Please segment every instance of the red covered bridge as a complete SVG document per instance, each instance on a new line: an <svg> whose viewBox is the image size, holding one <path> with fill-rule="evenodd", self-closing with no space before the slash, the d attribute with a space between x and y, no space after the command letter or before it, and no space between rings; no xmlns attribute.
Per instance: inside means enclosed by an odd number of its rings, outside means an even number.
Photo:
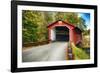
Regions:
<svg viewBox="0 0 100 73"><path fill-rule="evenodd" d="M47 26L48 30L48 34L49 38L48 36L49 41L67 41L68 42L69 41L75 43L73 44L77 44L81 42L82 38L82 31L77 27L72 24L71 24L60 20L55 22L51 24L50 24Z"/></svg>

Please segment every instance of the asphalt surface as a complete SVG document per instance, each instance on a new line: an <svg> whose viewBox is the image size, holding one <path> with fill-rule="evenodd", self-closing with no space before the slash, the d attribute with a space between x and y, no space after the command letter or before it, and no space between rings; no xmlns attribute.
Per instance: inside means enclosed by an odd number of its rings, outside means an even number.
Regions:
<svg viewBox="0 0 100 73"><path fill-rule="evenodd" d="M66 49L68 45L67 42L55 42L45 45L35 47L31 47L23 50L22 53L22 58L23 62L33 62L36 61L34 62L43 61L55 61L66 60L66 56L67 50Z"/></svg>

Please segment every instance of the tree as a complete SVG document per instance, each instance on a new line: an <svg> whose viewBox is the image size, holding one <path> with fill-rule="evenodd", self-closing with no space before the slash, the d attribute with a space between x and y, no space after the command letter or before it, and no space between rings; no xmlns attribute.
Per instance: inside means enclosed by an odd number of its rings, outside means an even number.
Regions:
<svg viewBox="0 0 100 73"><path fill-rule="evenodd" d="M43 41L48 40L48 30L47 28L48 24L52 23L59 20L62 20L66 22L71 23L77 27L78 27L82 30L84 30L86 28L85 24L85 20L80 17L78 17L78 13L72 12L55 12L41 11L24 10L22 12L22 31L23 37L22 35L23 41L23 43L38 42L39 42Z"/></svg>
<svg viewBox="0 0 100 73"><path fill-rule="evenodd" d="M24 10L22 14L22 25L23 25L22 29L23 37L22 35L23 39L23 43L36 42L46 40L46 35L45 35L47 31L46 30L45 31L46 27L45 21L44 12L35 11L25 10Z"/></svg>
<svg viewBox="0 0 100 73"><path fill-rule="evenodd" d="M81 17L79 17L78 20L77 27L84 31L86 29L85 20Z"/></svg>
<svg viewBox="0 0 100 73"><path fill-rule="evenodd" d="M22 28L22 32L23 36L22 35L23 39L24 44L25 43L34 41L38 41L36 39L36 35L38 34L34 33L37 31L37 27L36 22L34 22L33 18L37 18L36 17L33 13L32 11L23 11L22 18L23 22L22 20L22 26L23 24ZM34 11L34 13L35 13L35 12ZM35 38L32 38L33 37Z"/></svg>

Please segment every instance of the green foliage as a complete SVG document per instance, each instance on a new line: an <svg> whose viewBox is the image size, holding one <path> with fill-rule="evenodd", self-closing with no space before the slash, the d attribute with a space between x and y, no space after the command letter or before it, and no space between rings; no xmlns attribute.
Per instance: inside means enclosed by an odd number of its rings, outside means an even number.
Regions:
<svg viewBox="0 0 100 73"><path fill-rule="evenodd" d="M68 12L64 13L66 12L57 12L56 15L56 20L62 20L66 22L70 23L76 26L82 30L85 30L86 28L85 21L82 17L78 17L78 13Z"/></svg>
<svg viewBox="0 0 100 73"><path fill-rule="evenodd" d="M86 30L83 31L83 35L90 35L90 29Z"/></svg>
<svg viewBox="0 0 100 73"><path fill-rule="evenodd" d="M85 20L81 17L79 17L78 20L77 27L84 31L85 30L86 30Z"/></svg>
<svg viewBox="0 0 100 73"><path fill-rule="evenodd" d="M80 47L85 48L90 48L90 35L82 35L82 46Z"/></svg>
<svg viewBox="0 0 100 73"><path fill-rule="evenodd" d="M63 20L63 21L71 23L76 26L83 30L84 29L86 28L84 24L85 24L85 21L81 18L78 17L78 13L68 12L54 12L40 11L25 10L23 10L22 13L22 31L23 37L22 35L23 41L23 43L38 42L39 42L43 41L48 40L48 36L47 25L54 22L59 20Z"/></svg>
<svg viewBox="0 0 100 73"><path fill-rule="evenodd" d="M83 59L89 59L90 57L85 51L80 48L76 47L73 42L72 44L71 42L71 47L72 45L73 52L75 59L80 59L78 60Z"/></svg>
<svg viewBox="0 0 100 73"><path fill-rule="evenodd" d="M76 25L78 21L78 19L77 21L78 17L77 13L67 13L66 18L66 19L68 22L73 24Z"/></svg>
<svg viewBox="0 0 100 73"><path fill-rule="evenodd" d="M22 36L23 40L23 43L36 42L46 40L46 35L44 35L48 33L47 32L45 29L46 29L46 24L44 24L45 20L43 16L43 12L34 11L30 11L26 10L27 11L23 11L22 18L23 22L22 20L23 27L21 28L23 28L22 32L23 34L23 38Z"/></svg>

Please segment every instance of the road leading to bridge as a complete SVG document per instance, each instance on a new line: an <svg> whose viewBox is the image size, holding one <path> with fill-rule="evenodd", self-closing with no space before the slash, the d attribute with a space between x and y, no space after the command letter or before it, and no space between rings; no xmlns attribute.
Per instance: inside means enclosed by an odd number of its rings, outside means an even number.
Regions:
<svg viewBox="0 0 100 73"><path fill-rule="evenodd" d="M68 45L67 42L54 42L49 44L36 47L33 47L25 49L22 51L22 56L23 62L32 62L45 61L55 61L66 60L66 56L67 50L66 49Z"/></svg>

